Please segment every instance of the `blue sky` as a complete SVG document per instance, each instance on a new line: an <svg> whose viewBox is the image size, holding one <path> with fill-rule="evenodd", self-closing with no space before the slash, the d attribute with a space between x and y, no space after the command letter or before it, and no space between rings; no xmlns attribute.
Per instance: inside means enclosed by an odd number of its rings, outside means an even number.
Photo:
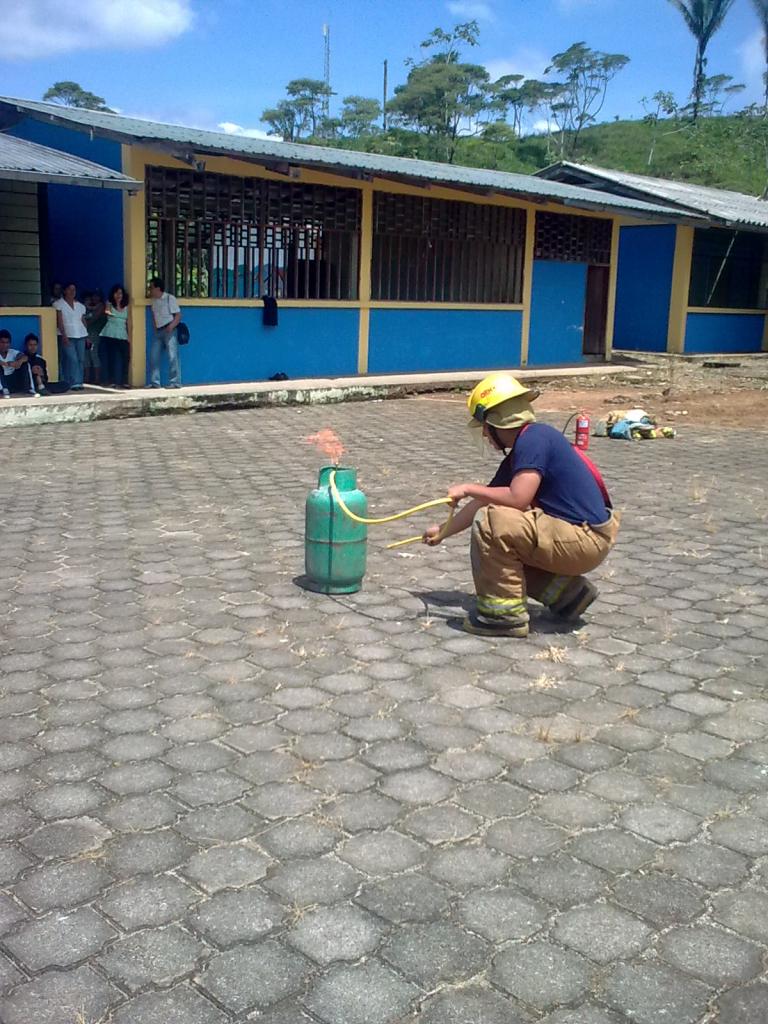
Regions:
<svg viewBox="0 0 768 1024"><path fill-rule="evenodd" d="M52 81L69 78L106 97L109 103L125 113L212 128L227 123L234 130L258 131L261 111L281 97L285 83L294 76L323 76L323 21L331 25L333 89L341 96L353 93L380 97L383 59L389 60L391 86L404 79L403 59L418 54L418 44L437 24L446 27L475 16L481 25L481 42L472 57L496 75L515 72L539 76L551 55L580 39L597 49L628 54L632 61L612 85L604 116L641 116L640 97L665 88L684 101L690 88L694 45L681 17L666 0L272 0L18 0L17 14L0 23L0 93L38 99ZM709 73L726 72L749 86L743 102L760 98L763 44L750 0L736 0L730 16L710 47Z"/></svg>

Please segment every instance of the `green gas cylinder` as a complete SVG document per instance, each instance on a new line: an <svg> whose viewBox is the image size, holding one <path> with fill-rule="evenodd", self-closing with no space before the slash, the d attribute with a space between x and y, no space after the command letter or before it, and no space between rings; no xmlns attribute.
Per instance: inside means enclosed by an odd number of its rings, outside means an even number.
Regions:
<svg viewBox="0 0 768 1024"><path fill-rule="evenodd" d="M354 521L346 515L334 497L329 485L331 473L335 470L335 484L346 507L363 518L367 513L367 498L357 487L356 469L328 466L320 469L318 487L310 492L306 500L305 567L308 588L321 593L330 594L354 593L361 588L366 567L367 527Z"/></svg>

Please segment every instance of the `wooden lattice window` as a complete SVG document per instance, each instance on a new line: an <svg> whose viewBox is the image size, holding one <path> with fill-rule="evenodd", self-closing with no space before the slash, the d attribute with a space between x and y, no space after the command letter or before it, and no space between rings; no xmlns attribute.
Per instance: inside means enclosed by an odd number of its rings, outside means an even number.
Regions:
<svg viewBox="0 0 768 1024"><path fill-rule="evenodd" d="M356 300L358 293L361 203L358 190L150 167L146 183L147 221L147 261L150 271L162 276L179 297L225 298L255 298L268 295L278 298Z"/></svg>
<svg viewBox="0 0 768 1024"><path fill-rule="evenodd" d="M612 222L606 219L538 212L536 216L535 251L535 259L584 263L595 265L609 265L611 256Z"/></svg>
<svg viewBox="0 0 768 1024"><path fill-rule="evenodd" d="M512 208L376 192L374 199L374 222L372 276L372 299L383 301L474 303L519 303L522 299L523 263L526 219L523 211Z"/></svg>

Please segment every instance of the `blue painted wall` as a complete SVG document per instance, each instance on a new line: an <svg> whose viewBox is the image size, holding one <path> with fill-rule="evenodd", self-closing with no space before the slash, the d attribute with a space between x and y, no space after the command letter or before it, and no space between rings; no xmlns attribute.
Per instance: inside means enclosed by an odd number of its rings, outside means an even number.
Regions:
<svg viewBox="0 0 768 1024"><path fill-rule="evenodd" d="M281 371L292 378L354 375L357 371L358 329L358 311L353 309L280 308L278 326L270 329L262 325L262 307L184 307L182 301L182 317L192 333L189 345L181 348L182 382L186 385L222 382L239 382L264 380ZM151 313L147 310L147 373L149 373L149 346L153 332ZM163 365L163 382L168 378Z"/></svg>
<svg viewBox="0 0 768 1024"><path fill-rule="evenodd" d="M420 372L502 368L520 366L522 311L419 310L415 309L373 309L370 314L368 373Z"/></svg>
<svg viewBox="0 0 768 1024"><path fill-rule="evenodd" d="M4 329L9 331L12 337L11 346L16 349L21 350L23 346L23 342L24 338L27 333L34 332L40 339L41 335L41 329L40 318L36 316L12 316L2 315L0 310L0 329Z"/></svg>
<svg viewBox="0 0 768 1024"><path fill-rule="evenodd" d="M47 188L48 200L48 263L51 281L73 279L81 291L98 287L105 291L124 277L122 195L119 190L51 184ZM121 148L118 143L102 138L91 138L89 134L27 118L11 130L12 135L88 159L116 170L121 170Z"/></svg>
<svg viewBox="0 0 768 1024"><path fill-rule="evenodd" d="M653 226L622 227L620 233L614 336L614 348L666 352L676 231L674 224Z"/></svg>
<svg viewBox="0 0 768 1024"><path fill-rule="evenodd" d="M684 351L691 354L726 353L744 353L761 351L765 317L757 315L706 313L688 313L687 318Z"/></svg>
<svg viewBox="0 0 768 1024"><path fill-rule="evenodd" d="M529 365L550 365L580 362L583 358L583 330L585 313L587 264L541 260L534 262L529 349Z"/></svg>

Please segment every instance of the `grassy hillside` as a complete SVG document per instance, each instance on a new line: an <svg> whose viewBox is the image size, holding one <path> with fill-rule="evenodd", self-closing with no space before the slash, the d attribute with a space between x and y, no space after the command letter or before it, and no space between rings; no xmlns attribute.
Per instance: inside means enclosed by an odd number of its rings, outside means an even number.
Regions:
<svg viewBox="0 0 768 1024"><path fill-rule="evenodd" d="M768 188L768 118L736 115L702 119L696 126L681 120L660 121L657 126L638 120L618 121L595 125L582 133L575 156L566 149L566 158L609 168L731 189L751 195L762 195ZM507 125L492 125L480 136L459 138L453 163L516 172L531 173L560 159L559 138L548 139L541 135L516 138ZM444 159L444 150L428 135L401 129L393 129L387 132L351 139L317 142L342 148L432 160Z"/></svg>
<svg viewBox="0 0 768 1024"><path fill-rule="evenodd" d="M764 119L733 116L702 120L696 127L681 121L664 121L658 125L654 144L654 127L642 121L619 121L597 125L584 130L576 156L569 159L615 169L731 189L753 195L761 195L768 185L768 123ZM479 139L461 140L457 162L467 161L474 166L489 166L505 170L534 171L560 158L554 142L540 136L531 136L510 144L498 144Z"/></svg>

